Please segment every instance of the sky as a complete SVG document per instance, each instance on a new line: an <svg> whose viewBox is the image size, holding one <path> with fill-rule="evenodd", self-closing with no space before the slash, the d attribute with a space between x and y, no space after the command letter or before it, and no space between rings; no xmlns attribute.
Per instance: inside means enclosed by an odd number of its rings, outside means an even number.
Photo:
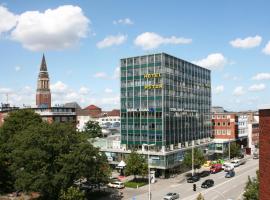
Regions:
<svg viewBox="0 0 270 200"><path fill-rule="evenodd" d="M23 106L35 106L35 93L39 68L43 52L45 55L50 78L53 105L76 101L83 107L94 104L106 110L120 107L119 64L121 58L161 52L164 52L207 68L211 70L212 88L212 106L222 106L227 110L233 111L254 110L270 105L270 28L269 1L247 1L241 0L237 1L229 0L217 1L211 0L197 1L193 0L187 1L172 0L168 1L141 0L131 1L122 0L74 1L57 1L53 0L41 1L30 0L26 1L13 0L0 2L0 102L8 102L12 105Z"/></svg>

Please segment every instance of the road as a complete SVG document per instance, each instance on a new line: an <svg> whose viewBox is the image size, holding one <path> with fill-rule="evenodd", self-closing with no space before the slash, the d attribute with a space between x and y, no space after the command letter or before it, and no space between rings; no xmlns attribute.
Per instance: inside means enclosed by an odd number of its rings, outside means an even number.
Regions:
<svg viewBox="0 0 270 200"><path fill-rule="evenodd" d="M242 195L244 191L244 188L249 176L254 177L256 176L256 171L259 167L258 164L258 160L254 160L250 159L245 164L235 168L236 175L232 178L225 178L225 172L220 172L216 174L212 174L209 176L201 179L200 181L196 182L197 188L196 192L193 191L193 184L185 181L181 183L176 181L172 179L168 179L163 182L165 183L159 183L160 187L152 187L152 200L162 199L165 194L169 192L176 192L180 194L180 200L196 200L197 197L201 192L206 200L223 200L221 199L228 200L228 199L237 200L241 199ZM145 188L140 191L135 189L133 195L123 199L131 200L129 199L135 200L133 199L140 200L148 200L147 185ZM215 185L208 189L204 189L200 187L203 181L210 178L215 181ZM132 190L129 191L132 192Z"/></svg>

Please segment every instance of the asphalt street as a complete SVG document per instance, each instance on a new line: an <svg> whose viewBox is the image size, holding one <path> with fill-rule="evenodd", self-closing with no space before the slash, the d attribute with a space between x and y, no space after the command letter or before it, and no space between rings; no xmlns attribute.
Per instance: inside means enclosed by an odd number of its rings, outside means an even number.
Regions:
<svg viewBox="0 0 270 200"><path fill-rule="evenodd" d="M159 186L152 187L151 191L152 195L152 200L157 200L162 199L165 194L169 192L176 192L180 194L180 199L187 200L196 200L199 193L202 193L206 200L229 200L237 200L242 199L242 195L244 191L244 188L249 176L254 177L256 176L256 171L259 167L258 164L258 160L249 159L245 164L235 168L236 175L232 178L225 178L225 172L220 172L216 174L211 174L211 175L201 179L200 181L196 182L197 188L196 192L193 191L193 183L187 183L186 181L180 182L174 179L160 180ZM148 200L148 195L147 186L143 186L145 187L137 190L133 189L134 192L132 196L131 195L123 199L140 200ZM213 187L206 189L201 188L201 183L207 179L212 179L215 181L215 185ZM128 193L132 193L131 189Z"/></svg>

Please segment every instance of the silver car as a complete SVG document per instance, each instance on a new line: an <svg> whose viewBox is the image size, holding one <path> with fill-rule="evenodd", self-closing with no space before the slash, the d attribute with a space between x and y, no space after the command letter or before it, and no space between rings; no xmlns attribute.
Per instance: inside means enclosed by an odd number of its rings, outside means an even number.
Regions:
<svg viewBox="0 0 270 200"><path fill-rule="evenodd" d="M170 200L179 199L179 194L177 193L167 193L164 197L163 199L166 200Z"/></svg>

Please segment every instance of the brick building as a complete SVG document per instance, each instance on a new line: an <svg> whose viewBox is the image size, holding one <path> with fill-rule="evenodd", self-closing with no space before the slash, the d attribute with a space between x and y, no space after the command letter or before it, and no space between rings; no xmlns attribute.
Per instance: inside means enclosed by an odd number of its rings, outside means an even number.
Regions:
<svg viewBox="0 0 270 200"><path fill-rule="evenodd" d="M36 95L36 106L39 107L47 107L47 108L51 107L51 97L50 86L49 75L47 70L47 66L44 54L43 55L42 60L38 77Z"/></svg>
<svg viewBox="0 0 270 200"><path fill-rule="evenodd" d="M237 141L238 137L238 116L234 113L228 113L222 112L224 113L213 113L212 116L212 131L214 142L215 143L211 144L210 150L215 152L216 153L224 153L227 148L228 148L229 142Z"/></svg>
<svg viewBox="0 0 270 200"><path fill-rule="evenodd" d="M269 171L270 167L270 109L261 109L263 110L259 110L259 132L260 130L259 139L260 152L259 167L259 177L260 181L259 194L259 199L262 200L269 200L270 198L270 175Z"/></svg>

